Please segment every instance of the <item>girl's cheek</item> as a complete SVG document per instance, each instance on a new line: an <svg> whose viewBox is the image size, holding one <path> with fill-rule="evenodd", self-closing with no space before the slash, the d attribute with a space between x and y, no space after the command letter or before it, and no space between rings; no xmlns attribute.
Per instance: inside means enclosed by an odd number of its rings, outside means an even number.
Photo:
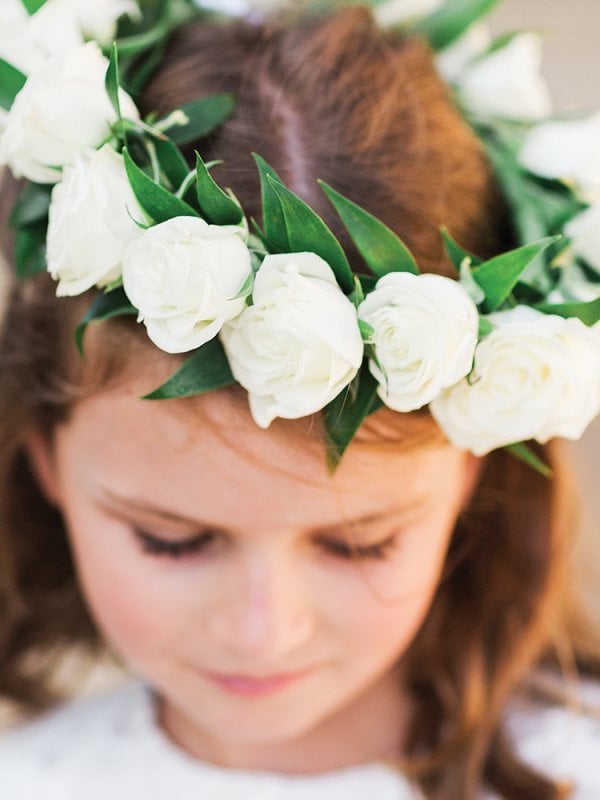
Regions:
<svg viewBox="0 0 600 800"><path fill-rule="evenodd" d="M120 651L134 651L147 645L159 646L161 640L172 636L181 613L171 582L161 579L161 572L148 556L143 554L124 525L114 523L98 525L95 530L89 527L77 530L74 519L70 524L72 546L81 587L90 612L104 637Z"/></svg>

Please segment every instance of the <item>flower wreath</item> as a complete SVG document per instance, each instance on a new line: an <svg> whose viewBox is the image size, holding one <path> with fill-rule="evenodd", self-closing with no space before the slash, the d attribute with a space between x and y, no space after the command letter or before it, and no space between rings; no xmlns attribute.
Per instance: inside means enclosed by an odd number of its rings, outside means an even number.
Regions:
<svg viewBox="0 0 600 800"><path fill-rule="evenodd" d="M222 124L235 103L229 95L203 97L161 119L141 119L133 99L159 61L167 38L182 22L215 12L187 0L34 0L4 0L0 16L0 162L28 181L14 206L10 223L16 230L16 265L22 279L46 269L58 283L57 295L78 295L96 286L100 291L75 333L80 350L88 323L134 313L156 346L169 353L190 353L176 373L147 399L193 396L238 382L247 390L252 417L264 429L277 417L297 418L324 410L330 464L334 468L365 417L383 405L404 413L428 406L451 443L480 455L503 446L545 473L547 469L523 442L533 439L543 443L556 436L578 439L600 408L600 117L551 121L548 95L539 73L539 43L532 33L516 33L491 43L480 21L494 0L413 0L373 3L381 24L405 27L427 38L438 55L440 69L455 89L457 105L482 139L511 208L520 247L486 261L465 250L443 229L444 243L459 280L423 273L401 239L376 218L326 184L320 183L368 268L368 274L354 274L342 246L320 217L285 185L268 163L255 154L262 190L263 228L247 218L232 192L217 185L201 156L191 170L180 149ZM260 5L236 4L260 15Z"/></svg>

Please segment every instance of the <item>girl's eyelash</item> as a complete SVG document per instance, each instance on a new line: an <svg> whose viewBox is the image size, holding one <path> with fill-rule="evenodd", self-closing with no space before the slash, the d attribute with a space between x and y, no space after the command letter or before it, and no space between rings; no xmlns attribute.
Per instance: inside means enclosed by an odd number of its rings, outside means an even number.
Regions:
<svg viewBox="0 0 600 800"><path fill-rule="evenodd" d="M140 542L144 552L150 555L157 556L166 556L172 558L180 558L200 552L213 543L217 535L215 532L207 531L191 538L179 541L171 541L157 537L139 528L133 528L134 533Z"/></svg>
<svg viewBox="0 0 600 800"><path fill-rule="evenodd" d="M213 531L206 531L191 538L179 541L172 541L160 538L140 528L133 528L134 533L140 542L144 552L150 555L160 557L180 558L201 552L214 543L218 534ZM393 536L381 542L365 545L355 545L341 540L325 539L320 540L318 544L332 555L345 560L384 560L397 539Z"/></svg>
<svg viewBox="0 0 600 800"><path fill-rule="evenodd" d="M348 542L333 540L322 540L321 544L326 550L334 555L347 560L381 560L385 559L389 551L394 545L396 541L395 535L381 542L365 545L354 545Z"/></svg>

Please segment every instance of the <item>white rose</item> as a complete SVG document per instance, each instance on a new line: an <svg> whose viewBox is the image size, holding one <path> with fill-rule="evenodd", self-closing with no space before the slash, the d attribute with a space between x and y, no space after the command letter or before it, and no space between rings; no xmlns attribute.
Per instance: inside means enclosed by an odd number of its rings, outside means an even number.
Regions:
<svg viewBox="0 0 600 800"><path fill-rule="evenodd" d="M387 0L378 4L374 9L374 15L379 25L383 27L403 24L425 16L438 10L445 2L445 0Z"/></svg>
<svg viewBox="0 0 600 800"><path fill-rule="evenodd" d="M266 429L275 417L293 419L309 415L320 410L338 395L357 373L362 361L363 346L354 306L342 292L329 265L314 253L267 255L258 271L253 290L253 304L236 319L224 327L221 335L234 376L248 392L251 412L257 424Z"/></svg>
<svg viewBox="0 0 600 800"><path fill-rule="evenodd" d="M457 81L464 103L472 111L483 116L498 116L526 120L537 120L549 115L551 110L551 102L548 88L540 72L542 53L540 37L532 33L523 33L515 36L505 46L473 62Z"/></svg>
<svg viewBox="0 0 600 800"><path fill-rule="evenodd" d="M224 323L242 312L246 299L238 295L251 275L251 257L245 242L245 230L238 226L224 226L210 225L198 217L179 217L170 219L147 230L126 250L123 262L123 286L129 299L139 312L139 320L146 325L149 338L162 350L172 353L186 352L199 347L217 335Z"/></svg>
<svg viewBox="0 0 600 800"><path fill-rule="evenodd" d="M51 57L62 57L71 50L83 44L83 37L79 23L63 4L63 0L48 0L33 16L28 14L21 0L2 0L2 7L0 11L0 57L14 66L27 75L44 63Z"/></svg>
<svg viewBox="0 0 600 800"><path fill-rule="evenodd" d="M194 0L202 9L212 9L218 12L231 16L250 16L257 12L260 15L269 13L281 7L286 5L285 0Z"/></svg>
<svg viewBox="0 0 600 800"><path fill-rule="evenodd" d="M140 10L138 4L135 0L56 0L67 8L78 22L86 38L92 39L102 44L110 44L115 36L117 28L117 22L121 16L127 15L133 19L140 19Z"/></svg>
<svg viewBox="0 0 600 800"><path fill-rule="evenodd" d="M573 181L581 187L590 199L600 199L600 111L593 115L579 120L548 122L534 127L527 136L519 157L522 164L533 173L546 177Z"/></svg>
<svg viewBox="0 0 600 800"><path fill-rule="evenodd" d="M471 369L478 336L478 313L475 305L461 285L449 278L430 274L414 275L397 271L384 276L359 307L358 317L373 328L372 342L376 358L370 360L370 370L379 383L378 393L386 405L398 411L407 412L421 408L439 394L441 390L456 383L468 374Z"/></svg>
<svg viewBox="0 0 600 800"><path fill-rule="evenodd" d="M483 53L490 47L492 39L489 27L484 23L477 23L472 25L459 39L444 49L437 55L436 60L439 71L447 82L458 82L461 76L475 58Z"/></svg>
<svg viewBox="0 0 600 800"><path fill-rule="evenodd" d="M592 302L600 297L600 288L597 281L592 280L586 270L575 260L571 259L560 265L559 281L547 298L547 302L551 304L557 304L569 302Z"/></svg>
<svg viewBox="0 0 600 800"><path fill-rule="evenodd" d="M578 439L600 409L600 326L589 328L576 318L565 319L552 315L546 315L527 307L520 306L509 311L499 312L489 317L497 327L477 346L473 375L438 396L430 406L436 420L451 442L458 447L483 455L496 448L530 439L543 443L556 436Z"/></svg>
<svg viewBox="0 0 600 800"><path fill-rule="evenodd" d="M566 225L564 231L567 236L572 239L572 249L574 254L584 259L592 266L600 271L600 201L579 214ZM597 146L600 150L600 139Z"/></svg>
<svg viewBox="0 0 600 800"><path fill-rule="evenodd" d="M95 285L104 286L120 277L122 259L126 246L143 233L133 220L145 221L145 217L136 200L127 177L122 156L113 151L108 144L100 150L77 156L73 164L65 168L62 181L54 187L50 206L47 245L48 268L54 279L59 281L57 296L78 295Z"/></svg>
<svg viewBox="0 0 600 800"><path fill-rule="evenodd" d="M61 179L61 168L73 161L77 154L101 144L110 134L110 127L117 119L104 87L105 75L108 63L95 43L87 43L72 51L63 59L52 59L34 71L17 97L9 113L5 131L0 139L0 165L8 165L16 177L25 177L38 183L54 183ZM139 115L132 100L125 92L121 91L120 99L123 116L137 119Z"/></svg>

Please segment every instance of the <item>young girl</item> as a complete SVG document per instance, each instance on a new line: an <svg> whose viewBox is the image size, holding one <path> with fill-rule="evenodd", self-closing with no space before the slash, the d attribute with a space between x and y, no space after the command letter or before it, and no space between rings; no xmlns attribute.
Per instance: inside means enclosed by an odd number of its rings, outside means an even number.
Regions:
<svg viewBox="0 0 600 800"><path fill-rule="evenodd" d="M345 387L359 367L345 317L353 303L336 295L326 302L297 278L324 274L297 256L291 295L273 260L269 280L280 280L278 298L261 307L258 259L281 259L285 249L260 250L277 236L277 215L269 217L269 192L289 188L321 216L348 253L354 274L365 273L360 226L375 225L338 197L338 208L356 214L347 230L316 182L320 179L400 234L424 274L456 276L438 231L443 224L466 250L487 259L520 243L509 192L501 190L481 142L458 110L423 39L381 31L366 8L260 22L191 21L176 31L136 106L159 120L201 96L232 93L236 108L220 127L181 145L192 167L196 148L220 186L230 186L248 221L258 220L265 234L253 250L253 305L243 292L244 266L230 289L220 337L238 382L160 402L141 399L169 379L182 360L177 340L186 319L153 318L134 302L147 280L168 281L170 307L183 305L195 287L187 261L192 234L172 246L146 238L162 226L138 227L151 187L127 195L128 254L117 251L127 295L145 321L104 311L85 332L83 358L72 335L98 291L116 279L83 275L115 245L106 221L113 205L125 206L122 186L94 184L95 210L60 239L59 230L87 190L55 148L50 159L9 157L12 110L1 151L14 172L33 181L28 190L58 181L44 175L63 164L63 182L54 188L48 233L48 265L60 288L45 273L11 283L0 345L0 548L0 683L2 694L32 713L51 704L53 667L69 645L108 649L129 669L133 680L111 694L70 703L8 733L0 746L0 795L7 800L97 798L291 798L394 798L547 800L600 797L600 724L592 709L598 689L591 679L576 685L574 668L597 670L598 656L572 605L568 564L572 530L569 479L558 442L518 451L551 479L506 450L449 443L451 426L434 396L402 412L392 370L378 392L385 405L372 403L332 459L332 415L340 390L315 402L315 350L296 358L297 339L340 338L332 369ZM468 373L449 378L444 346L456 334L454 321L429 329L424 299L396 303L420 333L410 346L414 363L428 347L442 352L428 381L440 384L435 397ZM581 418L597 413L598 361L591 361L589 389L575 369L587 339L568 361ZM519 345L522 404L539 425L545 396L526 406L537 385L527 346ZM267 396L258 385L265 360L281 354L293 382ZM516 371L503 371L485 406L486 421L512 392ZM360 305L363 339L373 345L378 317L373 291ZM35 222L22 200L11 220L19 230L16 258ZM240 234L222 226L228 262L244 264ZM88 94L75 107L62 95L61 118L92 113ZM488 303L476 294L463 272L459 303ZM5 219L15 198L15 183L7 180L1 193ZM439 316L459 288L420 276L445 292ZM257 308L262 316L247 333L240 320ZM252 152L263 157L262 196ZM401 335L390 332L389 351L402 349ZM145 132L126 140L132 154ZM466 429L480 430L474 410ZM15 253L6 228L7 259Z"/></svg>

